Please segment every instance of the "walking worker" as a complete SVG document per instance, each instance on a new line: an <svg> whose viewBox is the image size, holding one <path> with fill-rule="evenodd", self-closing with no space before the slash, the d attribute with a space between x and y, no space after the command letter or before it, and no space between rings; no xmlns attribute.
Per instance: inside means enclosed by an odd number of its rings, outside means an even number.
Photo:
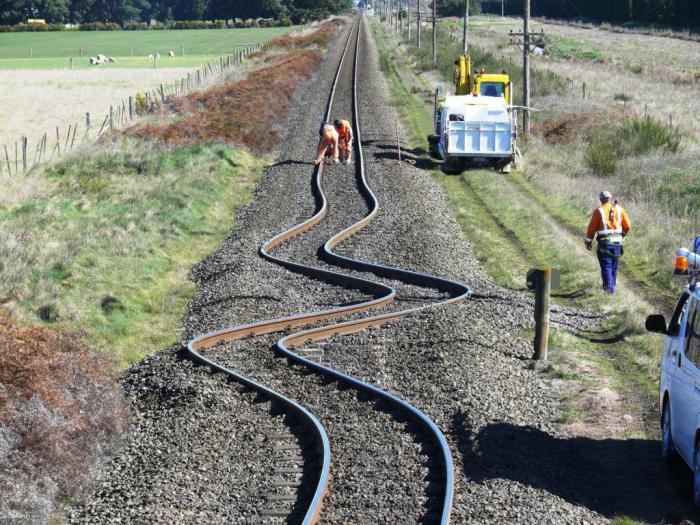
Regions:
<svg viewBox="0 0 700 525"><path fill-rule="evenodd" d="M594 235L597 241L597 255L600 267L604 291L611 294L615 294L619 259L623 254L623 244L624 238L629 232L631 228L631 223L625 211L619 204L619 199L613 199L610 191L603 191L598 195L601 205L593 212L588 226L585 243L587 249L591 251Z"/></svg>
<svg viewBox="0 0 700 525"><path fill-rule="evenodd" d="M340 157L340 161L345 164L350 164L352 153L352 145L353 137L351 124L348 120L340 119L335 119L334 124L335 128L339 135L340 143L339 141Z"/></svg>
<svg viewBox="0 0 700 525"><path fill-rule="evenodd" d="M338 145L339 143L339 135L334 126L327 122L323 123L319 131L320 137L316 159L314 163L316 165L320 164L324 159L329 149L332 149L332 158L334 163L338 163L339 153Z"/></svg>

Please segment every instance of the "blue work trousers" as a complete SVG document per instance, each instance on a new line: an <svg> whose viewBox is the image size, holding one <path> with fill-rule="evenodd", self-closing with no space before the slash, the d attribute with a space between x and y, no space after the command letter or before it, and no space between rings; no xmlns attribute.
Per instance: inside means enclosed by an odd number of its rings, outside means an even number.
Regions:
<svg viewBox="0 0 700 525"><path fill-rule="evenodd" d="M599 245L597 249L597 255L600 267L603 286L603 290L611 294L615 294L619 259L622 254L622 245Z"/></svg>

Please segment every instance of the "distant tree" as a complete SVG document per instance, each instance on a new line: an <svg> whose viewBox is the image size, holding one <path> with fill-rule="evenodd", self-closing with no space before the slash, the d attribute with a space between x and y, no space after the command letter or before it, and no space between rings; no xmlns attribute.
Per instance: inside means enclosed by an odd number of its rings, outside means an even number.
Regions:
<svg viewBox="0 0 700 525"><path fill-rule="evenodd" d="M438 16L464 16L464 0L438 0L437 7ZM470 14L481 14L481 0L470 0L469 10Z"/></svg>
<svg viewBox="0 0 700 525"><path fill-rule="evenodd" d="M0 0L0 24L14 24L23 23L30 18L36 19L37 18L44 19L49 23L62 23L68 21L70 12L69 7L69 0Z"/></svg>

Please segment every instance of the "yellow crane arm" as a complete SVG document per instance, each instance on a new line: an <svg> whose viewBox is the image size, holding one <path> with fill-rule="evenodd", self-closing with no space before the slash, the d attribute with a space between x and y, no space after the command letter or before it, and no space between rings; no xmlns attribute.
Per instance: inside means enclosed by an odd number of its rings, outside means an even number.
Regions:
<svg viewBox="0 0 700 525"><path fill-rule="evenodd" d="M465 55L460 55L456 65L457 65L455 79L455 95L469 95L471 87L470 77L471 65L469 56Z"/></svg>

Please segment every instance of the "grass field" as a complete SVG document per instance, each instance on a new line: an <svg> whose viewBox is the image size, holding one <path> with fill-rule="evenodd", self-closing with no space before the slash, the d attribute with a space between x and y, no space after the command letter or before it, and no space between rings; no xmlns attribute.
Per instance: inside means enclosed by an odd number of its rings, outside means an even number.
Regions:
<svg viewBox="0 0 700 525"><path fill-rule="evenodd" d="M0 113L0 150L5 144L14 153L14 144L22 136L28 136L31 150L45 131L53 136L58 125L63 136L69 126L78 123L82 126L86 113L90 113L93 120L102 122L110 107L135 94L181 79L208 62L217 62L220 56L242 49L236 44L252 44L289 32L293 28L264 28L208 30L68 32L32 33L0 33ZM89 55L99 53L115 57L117 62L94 67L88 66ZM157 52L162 55L155 68L147 56ZM69 69L69 56L74 56L74 70ZM176 58L168 58L167 53L171 49L176 53ZM34 58L28 58L30 46ZM83 47L84 56L80 58L80 47ZM183 57L181 45L186 46Z"/></svg>
<svg viewBox="0 0 700 525"><path fill-rule="evenodd" d="M88 56L102 54L116 58L118 63L106 67L153 67L147 58L149 54L162 54L157 67L190 67L199 65L214 57L232 53L242 44L254 44L287 33L296 28L292 27L258 28L206 30L132 31L97 31L0 33L0 69L68 69L70 57L74 57L74 68L88 68ZM176 59L168 59L167 54L171 49L176 55Z"/></svg>

